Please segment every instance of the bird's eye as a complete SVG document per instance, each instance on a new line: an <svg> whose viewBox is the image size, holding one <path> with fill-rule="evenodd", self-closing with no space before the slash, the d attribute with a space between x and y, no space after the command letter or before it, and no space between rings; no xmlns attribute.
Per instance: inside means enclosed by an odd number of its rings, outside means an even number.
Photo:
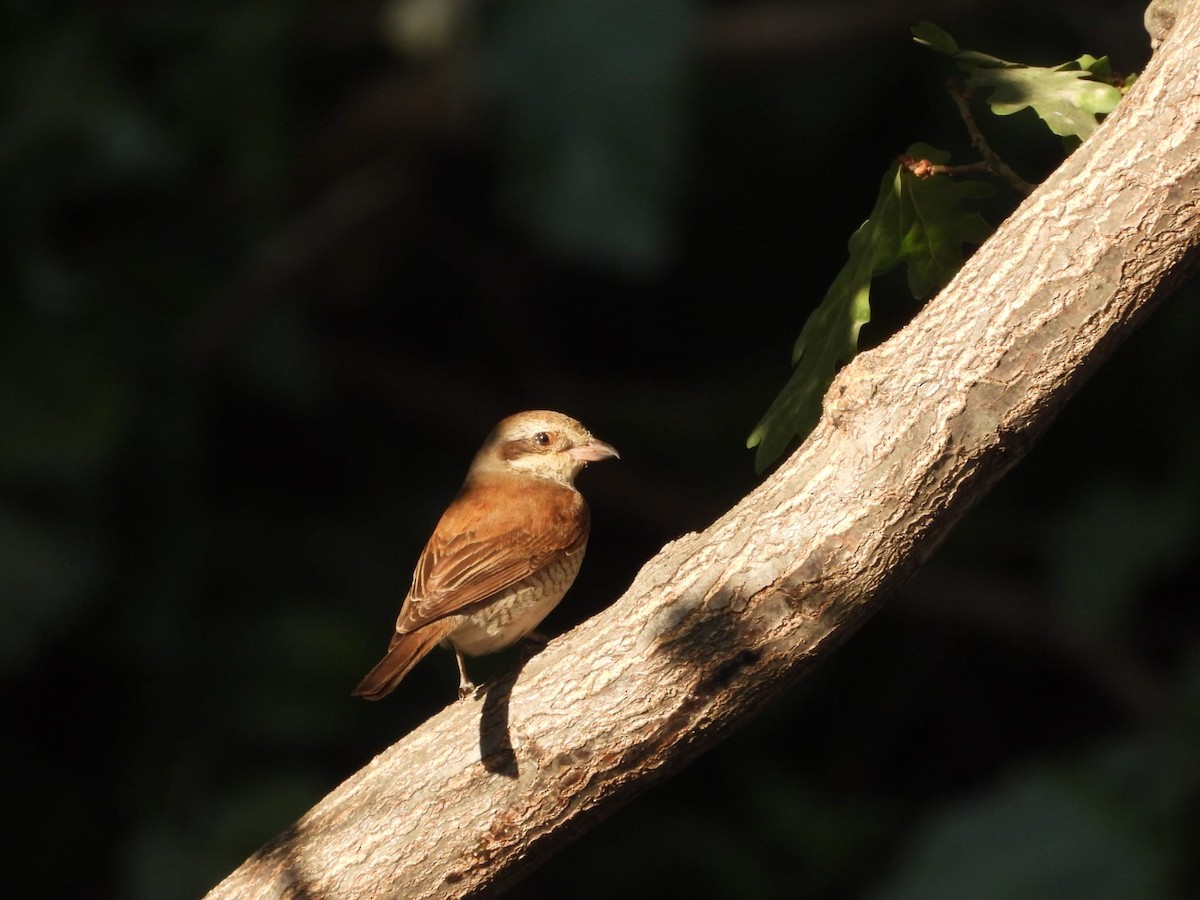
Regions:
<svg viewBox="0 0 1200 900"><path fill-rule="evenodd" d="M548 446L551 442L551 434L544 432L537 432L533 438L534 442L539 446L543 447Z"/></svg>

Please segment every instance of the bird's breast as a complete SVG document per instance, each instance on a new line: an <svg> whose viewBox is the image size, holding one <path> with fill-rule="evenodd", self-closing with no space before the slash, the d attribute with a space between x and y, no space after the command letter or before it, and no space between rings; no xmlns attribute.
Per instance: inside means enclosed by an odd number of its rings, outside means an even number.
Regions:
<svg viewBox="0 0 1200 900"><path fill-rule="evenodd" d="M448 637L449 642L458 650L469 655L481 655L496 652L516 642L533 630L560 601L573 582L579 570L583 555L582 547L579 552L563 555L543 568L499 593L476 610L463 616L461 622Z"/></svg>

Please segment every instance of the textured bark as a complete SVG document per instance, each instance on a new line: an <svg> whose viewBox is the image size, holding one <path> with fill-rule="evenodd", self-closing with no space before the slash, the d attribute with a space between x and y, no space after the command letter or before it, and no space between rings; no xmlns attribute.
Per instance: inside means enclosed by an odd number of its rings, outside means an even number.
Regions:
<svg viewBox="0 0 1200 900"><path fill-rule="evenodd" d="M1200 256L1200 0L1191 0L1138 84L1103 125L979 250L949 286L900 334L846 367L830 390L821 424L799 450L763 484L703 533L686 535L661 550L614 606L555 641L521 669L491 685L483 699L456 702L370 762L214 889L210 898L348 898L462 896L507 887L544 856L655 780L678 768L746 719L855 629L893 587L919 567L966 509L1020 458L1076 388Z"/></svg>

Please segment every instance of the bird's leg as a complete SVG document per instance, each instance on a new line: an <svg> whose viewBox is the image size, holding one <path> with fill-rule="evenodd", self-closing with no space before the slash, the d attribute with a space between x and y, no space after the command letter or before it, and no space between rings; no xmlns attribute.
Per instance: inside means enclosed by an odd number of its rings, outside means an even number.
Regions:
<svg viewBox="0 0 1200 900"><path fill-rule="evenodd" d="M463 654L456 649L454 650L460 674L460 683L458 691L459 699L464 699L472 695L475 690L475 686L468 676L466 670Z"/></svg>

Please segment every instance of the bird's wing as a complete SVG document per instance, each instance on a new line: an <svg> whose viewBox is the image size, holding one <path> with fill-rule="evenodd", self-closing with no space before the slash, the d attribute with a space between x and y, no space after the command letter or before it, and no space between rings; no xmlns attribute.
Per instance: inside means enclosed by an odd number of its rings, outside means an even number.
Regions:
<svg viewBox="0 0 1200 900"><path fill-rule="evenodd" d="M493 481L468 485L444 513L417 564L411 588L397 619L396 632L401 635L441 618L464 611L530 575L561 556L580 552L586 544L590 522L586 505L576 490L521 478L519 486Z"/></svg>

